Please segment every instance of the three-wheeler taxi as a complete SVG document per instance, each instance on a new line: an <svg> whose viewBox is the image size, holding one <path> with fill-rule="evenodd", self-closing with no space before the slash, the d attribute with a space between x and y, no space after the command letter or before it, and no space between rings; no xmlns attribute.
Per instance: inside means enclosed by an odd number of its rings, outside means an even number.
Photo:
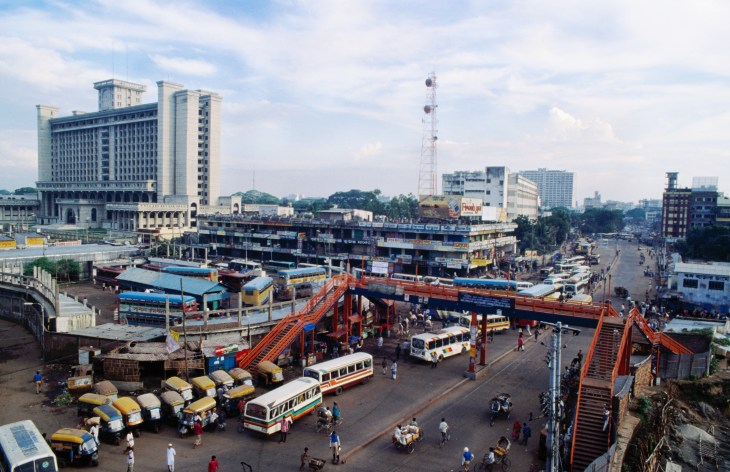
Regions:
<svg viewBox="0 0 730 472"><path fill-rule="evenodd" d="M216 388L215 384L213 380L207 376L201 376L191 379L191 381L195 394L197 398L212 397L216 397Z"/></svg>
<svg viewBox="0 0 730 472"><path fill-rule="evenodd" d="M132 432L135 437L140 436L140 428L143 422L141 407L133 398L124 396L126 397L120 397L111 404L120 411L123 417L124 423L127 430Z"/></svg>
<svg viewBox="0 0 730 472"><path fill-rule="evenodd" d="M207 427L210 423L210 419L211 415L216 408L216 403L214 399L210 397L204 397L188 405L183 411L183 418L178 428L179 435L182 437L187 433L192 431L196 418L200 419L202 428Z"/></svg>
<svg viewBox="0 0 730 472"><path fill-rule="evenodd" d="M236 367L228 371L229 375L234 379L234 386L245 385L249 385L253 386L253 379L251 373L239 367Z"/></svg>
<svg viewBox="0 0 730 472"><path fill-rule="evenodd" d="M98 466L98 461L99 457L98 453L99 447L98 443L90 433L84 430L69 428L63 428L53 433L50 439L50 445L56 456L59 467L62 468L74 465L87 465Z"/></svg>
<svg viewBox="0 0 730 472"><path fill-rule="evenodd" d="M140 406L142 410L142 416L145 426L156 433L159 433L161 418L161 402L159 398L152 393L146 393L141 395L137 396L137 402Z"/></svg>
<svg viewBox="0 0 730 472"><path fill-rule="evenodd" d="M78 398L77 405L77 413L79 417L90 417L94 408L104 404L111 403L112 399L106 396L93 393L85 393Z"/></svg>
<svg viewBox="0 0 730 472"><path fill-rule="evenodd" d="M177 392L184 400L186 404L193 400L193 389L192 385L179 377L174 376L167 379L163 382L163 388L166 390Z"/></svg>
<svg viewBox="0 0 730 472"><path fill-rule="evenodd" d="M209 374L210 379L214 381L216 389L222 388L226 391L234 387L234 379L228 373L223 370L217 370Z"/></svg>
<svg viewBox="0 0 730 472"><path fill-rule="evenodd" d="M121 412L115 408L112 404L103 404L93 409L93 414L101 418L100 433L100 438L117 445L119 445L123 430L124 430L124 424Z"/></svg>
<svg viewBox="0 0 730 472"><path fill-rule="evenodd" d="M185 401L180 394L171 390L161 392L160 397L162 405L162 414L165 421L167 423L174 426L178 425L181 421L183 413L182 412L185 406Z"/></svg>
<svg viewBox="0 0 730 472"><path fill-rule="evenodd" d="M95 393L109 397L113 400L116 400L118 397L118 390L116 386L111 382L106 380L94 384L94 393Z"/></svg>
<svg viewBox="0 0 730 472"><path fill-rule="evenodd" d="M263 361L258 364L256 369L257 375L257 380L259 385L266 386L270 388L278 387L284 380L282 368L269 361Z"/></svg>
<svg viewBox="0 0 730 472"><path fill-rule="evenodd" d="M242 385L233 388L230 390L224 393L223 397L222 408L224 408L228 416L238 416L244 410L238 406L241 401L245 403L255 397L255 387L248 385Z"/></svg>

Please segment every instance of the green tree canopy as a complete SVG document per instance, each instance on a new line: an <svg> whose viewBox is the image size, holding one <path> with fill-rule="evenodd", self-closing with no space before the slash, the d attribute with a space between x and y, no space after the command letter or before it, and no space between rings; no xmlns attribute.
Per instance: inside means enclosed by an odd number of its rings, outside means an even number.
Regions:
<svg viewBox="0 0 730 472"><path fill-rule="evenodd" d="M632 218L636 220L645 220L646 218L646 211L640 208L634 208L632 209L627 211L625 214L626 217Z"/></svg>
<svg viewBox="0 0 730 472"><path fill-rule="evenodd" d="M385 214L386 206L377 198L381 195L381 191L377 189L370 191L363 191L354 189L346 192L337 192L329 197L327 202L340 208L360 209L364 210L371 211L375 214L381 215Z"/></svg>
<svg viewBox="0 0 730 472"><path fill-rule="evenodd" d="M595 209L588 209L583 214L578 217L579 223L578 225L583 234L600 233L608 233L619 232L623 227L623 213L619 210Z"/></svg>
<svg viewBox="0 0 730 472"><path fill-rule="evenodd" d="M33 275L33 267L39 267L48 273L55 274L56 270L56 263L50 259L46 257L42 257L32 261L24 267L24 275L29 276Z"/></svg>
<svg viewBox="0 0 730 472"><path fill-rule="evenodd" d="M411 192L407 195L402 194L392 198L387 206L386 213L388 218L399 219L401 218L406 219L418 219L418 200Z"/></svg>
<svg viewBox="0 0 730 472"><path fill-rule="evenodd" d="M237 192L232 195L240 195L242 198L242 203L247 204L280 204L280 199L273 195L268 193L255 190L251 190L244 192Z"/></svg>
<svg viewBox="0 0 730 472"><path fill-rule="evenodd" d="M36 189L32 187L23 187L19 188L14 191L14 195L21 195L26 194L37 193L37 189Z"/></svg>
<svg viewBox="0 0 730 472"><path fill-rule="evenodd" d="M678 244L677 248L684 257L713 261L730 262L730 228L719 226L708 226L710 227L694 229L690 231L684 244Z"/></svg>

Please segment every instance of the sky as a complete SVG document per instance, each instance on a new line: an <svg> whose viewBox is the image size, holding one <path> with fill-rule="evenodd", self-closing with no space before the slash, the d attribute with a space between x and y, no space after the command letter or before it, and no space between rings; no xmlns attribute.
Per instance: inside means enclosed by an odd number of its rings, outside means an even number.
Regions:
<svg viewBox="0 0 730 472"><path fill-rule="evenodd" d="M220 176L222 195L254 188L277 195L327 196L337 191L379 189L386 195L417 193L428 75L436 73L438 188L443 172L483 170L485 166L508 166L512 172L542 168L575 172L578 201L598 190L604 200L634 201L660 197L668 171L679 172L679 185L690 186L694 176L719 176L719 190L730 193L730 1L521 0L463 1L412 0L150 1L137 0L31 1L0 1L0 189L34 185L37 175L36 104L58 106L65 117L74 110L97 111L97 93L92 84L112 77L147 85L143 103L156 102L156 81L166 80L219 93L223 98Z"/></svg>

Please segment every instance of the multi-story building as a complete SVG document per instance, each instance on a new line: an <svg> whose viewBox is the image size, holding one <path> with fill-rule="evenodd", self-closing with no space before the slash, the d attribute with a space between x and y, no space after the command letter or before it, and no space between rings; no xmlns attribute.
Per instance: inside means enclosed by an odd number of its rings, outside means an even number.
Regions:
<svg viewBox="0 0 730 472"><path fill-rule="evenodd" d="M674 270L677 286L677 290L682 296L683 301L703 308L717 311L721 313L726 313L730 307L730 263L711 262L709 263L677 263Z"/></svg>
<svg viewBox="0 0 730 472"><path fill-rule="evenodd" d="M673 240L686 238L689 227L690 203L692 192L691 188L679 188L677 185L678 173L674 172L667 172L667 186L663 194L662 207L661 237Z"/></svg>
<svg viewBox="0 0 730 472"><path fill-rule="evenodd" d="M526 178L510 173L509 168L500 166L487 166L484 171L459 171L449 174L442 174L442 186L444 195L458 195L470 198L481 198L484 207L505 209L508 222L521 215L534 220L538 217L539 199L536 185Z"/></svg>
<svg viewBox="0 0 730 472"><path fill-rule="evenodd" d="M10 233L26 230L35 222L39 207L38 195L35 193L30 194L16 195L4 195L0 196L0 223L3 229L8 229Z"/></svg>
<svg viewBox="0 0 730 472"><path fill-rule="evenodd" d="M718 191L718 177L693 177L692 191L690 205L690 214L689 223L690 229L697 229L715 225L718 199L721 195Z"/></svg>
<svg viewBox="0 0 730 472"><path fill-rule="evenodd" d="M584 206L583 204L585 210L592 209L599 209L603 207L601 200L601 196L599 192L595 191L593 197L585 197L584 200Z"/></svg>
<svg viewBox="0 0 730 472"><path fill-rule="evenodd" d="M198 216L198 235L200 243L215 245L219 255L252 259L323 263L369 269L374 262L386 262L391 272L405 272L448 277L483 272L486 267L514 252L516 241L514 234L515 223L483 224L408 224L366 221L348 217L350 210L330 211L321 218L267 218L239 215L230 216L209 214Z"/></svg>
<svg viewBox="0 0 730 472"><path fill-rule="evenodd" d="M519 171L519 174L537 184L542 206L550 208L560 207L571 208L574 206L574 198L576 181L574 173L561 170L551 170L544 168L540 168L536 170Z"/></svg>
<svg viewBox="0 0 730 472"><path fill-rule="evenodd" d="M58 108L38 105L38 152L39 172L37 186L40 195L39 222L43 224L69 224L132 231L165 228L194 228L196 214L204 208L218 205L221 120L221 98L216 92L184 90L182 85L164 81L157 82L158 103L141 104L141 98L146 86L115 79L94 83L99 95L99 111L90 113L75 112L70 116L60 117ZM221 211L236 212L241 198L227 198Z"/></svg>

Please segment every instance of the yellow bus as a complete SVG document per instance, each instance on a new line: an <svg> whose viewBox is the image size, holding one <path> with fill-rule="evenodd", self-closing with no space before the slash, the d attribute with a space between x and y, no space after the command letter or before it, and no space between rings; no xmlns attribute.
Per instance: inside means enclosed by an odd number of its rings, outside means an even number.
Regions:
<svg viewBox="0 0 730 472"><path fill-rule="evenodd" d="M272 296L274 284L272 277L258 277L244 285L241 294L243 303L247 305L256 306L262 305L268 302Z"/></svg>

